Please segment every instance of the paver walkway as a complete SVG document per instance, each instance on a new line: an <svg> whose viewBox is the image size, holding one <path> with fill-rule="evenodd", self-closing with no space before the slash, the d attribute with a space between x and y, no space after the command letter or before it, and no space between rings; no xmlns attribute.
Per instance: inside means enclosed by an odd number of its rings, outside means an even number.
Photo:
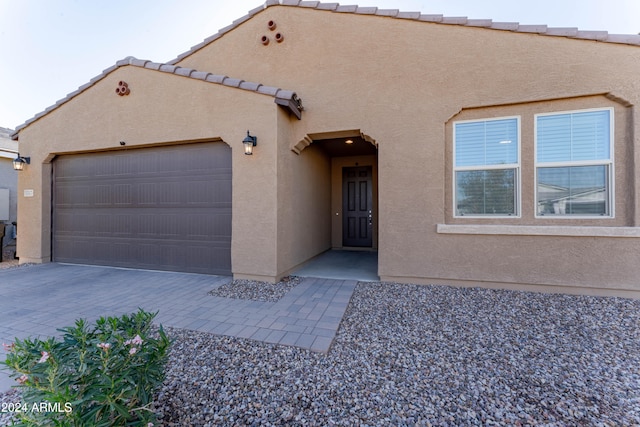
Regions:
<svg viewBox="0 0 640 427"><path fill-rule="evenodd" d="M56 328L73 325L77 317L92 321L101 316L117 316L143 309L147 311L160 311L155 321L165 326L182 328L300 347L320 352L328 351L356 285L356 280L342 280L306 278L277 302L259 302L215 297L208 295L209 291L230 281L231 277L71 265L51 263L31 267L0 270L0 341L8 343L15 338L58 335ZM4 371L0 371L0 391L6 391L13 383ZM0 347L0 359L4 359L4 350Z"/></svg>

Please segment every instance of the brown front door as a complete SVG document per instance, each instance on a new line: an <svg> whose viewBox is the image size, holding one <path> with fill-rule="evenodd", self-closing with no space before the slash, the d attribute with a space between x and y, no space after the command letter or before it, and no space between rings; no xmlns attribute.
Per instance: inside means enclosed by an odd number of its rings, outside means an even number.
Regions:
<svg viewBox="0 0 640 427"><path fill-rule="evenodd" d="M366 166L364 167L349 167L343 168L343 246L360 247L372 247L372 211L373 207L372 198L372 166Z"/></svg>

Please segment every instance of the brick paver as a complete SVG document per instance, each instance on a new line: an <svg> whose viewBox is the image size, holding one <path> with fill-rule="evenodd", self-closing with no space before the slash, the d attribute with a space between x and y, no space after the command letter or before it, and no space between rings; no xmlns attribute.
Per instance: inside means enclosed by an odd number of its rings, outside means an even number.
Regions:
<svg viewBox="0 0 640 427"><path fill-rule="evenodd" d="M207 292L230 281L230 277L180 273L122 269L50 263L31 267L0 270L0 342L10 343L16 337L20 338L57 335L57 328L72 325L78 317L92 321L101 316L117 316L142 309L159 313L155 321L169 327L176 327L300 347L319 352L328 352L357 282L353 280L342 280L306 278L277 302L260 302L213 297ZM13 382L0 370L0 391L7 390ZM4 359L4 350L0 347L0 358Z"/></svg>

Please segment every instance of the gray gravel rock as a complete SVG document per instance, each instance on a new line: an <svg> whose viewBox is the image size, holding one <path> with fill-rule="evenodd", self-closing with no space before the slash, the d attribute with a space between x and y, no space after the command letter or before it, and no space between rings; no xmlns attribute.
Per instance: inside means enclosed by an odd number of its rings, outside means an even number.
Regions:
<svg viewBox="0 0 640 427"><path fill-rule="evenodd" d="M158 408L165 426L196 425L313 425L440 425L539 425L554 426L577 425L624 426L640 424L640 302L626 299L542 294L496 290L371 283L359 284L328 356L299 349L181 330L171 330L176 339L166 383L158 399Z"/></svg>
<svg viewBox="0 0 640 427"><path fill-rule="evenodd" d="M178 329L167 329L174 340L164 386L157 397L156 408L163 426L331 426L387 426L520 426L531 425L554 426L640 426L640 301L616 298L558 295L496 290L375 283L358 284L330 352L325 355L301 349Z"/></svg>
<svg viewBox="0 0 640 427"><path fill-rule="evenodd" d="M227 284L221 286L209 292L210 295L220 297L240 299L245 299L264 302L277 302L288 292L300 283L303 279L293 276L287 276L277 283L273 284L267 282L246 280L235 280Z"/></svg>

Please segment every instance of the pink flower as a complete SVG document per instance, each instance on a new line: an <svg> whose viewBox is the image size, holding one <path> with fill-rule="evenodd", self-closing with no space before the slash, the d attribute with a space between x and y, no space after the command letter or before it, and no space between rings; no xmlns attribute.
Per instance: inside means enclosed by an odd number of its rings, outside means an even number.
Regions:
<svg viewBox="0 0 640 427"><path fill-rule="evenodd" d="M149 422L147 425L147 427L153 427L153 423Z"/></svg>
<svg viewBox="0 0 640 427"><path fill-rule="evenodd" d="M124 344L127 345L132 345L130 344L136 345L140 345L144 342L143 341L139 335L137 335L132 339L126 340Z"/></svg>
<svg viewBox="0 0 640 427"><path fill-rule="evenodd" d="M111 344L109 343L100 343L96 345L98 346L97 347L102 349L103 350L108 350L111 346Z"/></svg>
<svg viewBox="0 0 640 427"><path fill-rule="evenodd" d="M22 376L16 379L16 381L20 384L24 384L28 379L29 378L25 375L22 375Z"/></svg>
<svg viewBox="0 0 640 427"><path fill-rule="evenodd" d="M132 347L129 351L129 354L132 355L136 353L137 352L137 348L136 347Z"/></svg>
<svg viewBox="0 0 640 427"><path fill-rule="evenodd" d="M49 358L50 356L48 352L46 351L42 351L41 354L42 355L38 362L38 363L42 363L46 362Z"/></svg>
<svg viewBox="0 0 640 427"><path fill-rule="evenodd" d="M10 352L12 352L13 351L15 347L15 343L8 344L4 343L3 342L3 347L5 351Z"/></svg>

